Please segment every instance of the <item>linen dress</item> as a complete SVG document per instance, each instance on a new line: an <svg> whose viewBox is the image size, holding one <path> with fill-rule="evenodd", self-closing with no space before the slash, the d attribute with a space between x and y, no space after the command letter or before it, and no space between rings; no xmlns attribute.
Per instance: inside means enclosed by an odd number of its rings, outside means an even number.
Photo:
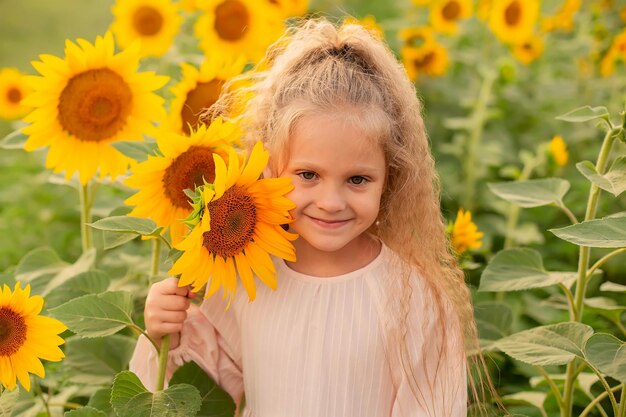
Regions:
<svg viewBox="0 0 626 417"><path fill-rule="evenodd" d="M250 302L242 287L229 309L225 310L226 302L217 294L190 308L182 331L179 347L170 351L167 373L168 379L179 365L193 360L237 401L245 390L246 405L242 415L248 417L463 417L467 415L467 389L464 353L459 347L459 337L447 337L443 342L459 354L456 361L440 361L438 352L442 345L429 342L438 339L438 320L436 312L424 302L427 295L417 275L412 277L413 294L407 338L411 361L418 384L418 392L414 393L395 360L386 354L382 329L386 314L382 295L385 290L384 282L392 252L384 244L380 254L364 268L339 276L320 278L299 273L289 268L282 259L274 259L278 277L278 289L273 291L262 284L258 284L256 301ZM143 335L139 340L130 363L130 370L136 373L148 389L154 390L158 365L157 352Z"/></svg>

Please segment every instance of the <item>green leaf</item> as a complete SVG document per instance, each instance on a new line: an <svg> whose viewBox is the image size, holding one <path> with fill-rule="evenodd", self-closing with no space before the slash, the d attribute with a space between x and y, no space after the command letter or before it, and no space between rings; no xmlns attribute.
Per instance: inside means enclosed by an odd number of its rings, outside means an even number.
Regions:
<svg viewBox="0 0 626 417"><path fill-rule="evenodd" d="M113 232L95 229L94 230L92 235L95 248L102 250L109 250L120 246L124 244L137 238L137 235L132 233L122 232Z"/></svg>
<svg viewBox="0 0 626 417"><path fill-rule="evenodd" d="M177 384L185 382L191 384L197 388L202 398L202 404L200 409L196 416L201 417L233 417L235 410L235 403L228 393L227 393L213 381L209 375L194 362L189 362L178 368L170 380L171 385Z"/></svg>
<svg viewBox="0 0 626 417"><path fill-rule="evenodd" d="M156 142L135 141L119 141L113 142L110 145L126 156L131 158L139 162L147 160L149 155L156 155L158 151L158 147Z"/></svg>
<svg viewBox="0 0 626 417"><path fill-rule="evenodd" d="M74 383L93 385L107 385L112 382L116 374L125 369L132 355L136 342L134 338L121 335L112 335L105 338L97 338L87 339L74 336L66 339L64 366L69 375L69 379Z"/></svg>
<svg viewBox="0 0 626 417"><path fill-rule="evenodd" d="M18 397L20 390L18 386L17 388L12 391L5 389L3 391L0 395L0 417L10 417L17 402Z"/></svg>
<svg viewBox="0 0 626 417"><path fill-rule="evenodd" d="M0 140L0 149L23 149L28 137L19 129L9 134Z"/></svg>
<svg viewBox="0 0 626 417"><path fill-rule="evenodd" d="M94 392L92 396L91 396L87 405L88 406L104 411L108 415L113 413L112 407L110 403L111 392L111 388L103 388Z"/></svg>
<svg viewBox="0 0 626 417"><path fill-rule="evenodd" d="M569 189L570 185L568 181L558 178L547 178L534 180L505 182L499 183L488 183L489 189L495 194L501 198L514 204L526 208L537 207L559 202L561 202L563 197Z"/></svg>
<svg viewBox="0 0 626 417"><path fill-rule="evenodd" d="M514 334L496 342L495 346L508 355L524 363L541 366L550 365L563 365L568 363L576 357L584 358L583 350L585 342L593 335L593 328L584 324L575 322L565 322L551 325L537 327Z"/></svg>
<svg viewBox="0 0 626 417"><path fill-rule="evenodd" d="M617 248L626 247L626 217L605 217L605 218L587 221L557 229L550 229L548 230L561 239L580 246L596 247L601 248Z"/></svg>
<svg viewBox="0 0 626 417"><path fill-rule="evenodd" d="M49 310L73 299L75 299L85 295L102 293L108 288L110 281L109 276L104 272L96 270L90 270L74 276L50 291L46 296L46 306Z"/></svg>
<svg viewBox="0 0 626 417"><path fill-rule="evenodd" d="M107 417L107 414L93 407L86 406L79 409L69 411L64 414L64 417Z"/></svg>
<svg viewBox="0 0 626 417"><path fill-rule="evenodd" d="M129 216L113 216L111 217L107 217L90 224L88 225L94 228L100 230L116 232L133 233L145 236L158 236L162 229L162 227L158 227L155 222L149 219L145 218Z"/></svg>
<svg viewBox="0 0 626 417"><path fill-rule="evenodd" d="M479 292L513 291L535 288L541 288L569 281L576 279L576 273L572 272L549 272L544 269L543 262L540 254L536 250L528 248L513 248L500 251L489 263L483 272L480 281Z"/></svg>
<svg viewBox="0 0 626 417"><path fill-rule="evenodd" d="M117 291L83 296L65 303L58 307L49 310L50 314L62 322L72 331L83 337L101 337L111 335L132 324L131 314L133 306L131 292Z"/></svg>
<svg viewBox="0 0 626 417"><path fill-rule="evenodd" d="M543 405L547 397L547 394L543 392L529 391L525 391L503 396L502 398L506 404L518 404L523 403L531 405L541 410L545 410Z"/></svg>
<svg viewBox="0 0 626 417"><path fill-rule="evenodd" d="M477 304L474 309L475 318L481 340L493 341L501 339L509 334L513 318L513 314L511 308L504 304L488 302Z"/></svg>
<svg viewBox="0 0 626 417"><path fill-rule="evenodd" d="M604 174L599 174L591 161L583 161L576 164L577 169L588 179L602 189L612 194L616 197L626 190L626 157L620 157L615 160L609 170Z"/></svg>
<svg viewBox="0 0 626 417"><path fill-rule="evenodd" d="M77 275L90 270L96 262L96 248L91 248L81 254L80 258L74 263L64 268L47 282L41 293L42 296L46 297L49 292L56 288Z"/></svg>
<svg viewBox="0 0 626 417"><path fill-rule="evenodd" d="M602 291L613 292L626 292L626 285L623 285L612 282L606 282L601 285L599 289Z"/></svg>
<svg viewBox="0 0 626 417"><path fill-rule="evenodd" d="M34 249L26 254L19 262L16 268L15 275L16 280L24 282L29 282L34 279L45 274L56 273L60 271L69 265L60 258L55 251L48 247L43 247Z"/></svg>
<svg viewBox="0 0 626 417"><path fill-rule="evenodd" d="M584 122L600 118L607 119L608 121L609 114L607 108L603 106L591 107L589 105L577 108L563 115L556 117L557 120L561 120L569 122Z"/></svg>
<svg viewBox="0 0 626 417"><path fill-rule="evenodd" d="M185 384L170 385L166 390L160 391L154 393L147 391L137 376L130 371L123 371L116 376L111 393L111 403L118 417L190 417L195 415L200 408L202 401L197 389L191 385Z"/></svg>
<svg viewBox="0 0 626 417"><path fill-rule="evenodd" d="M609 334L603 333L597 333L588 340L585 346L585 351L588 361L603 373L626 384L626 343Z"/></svg>

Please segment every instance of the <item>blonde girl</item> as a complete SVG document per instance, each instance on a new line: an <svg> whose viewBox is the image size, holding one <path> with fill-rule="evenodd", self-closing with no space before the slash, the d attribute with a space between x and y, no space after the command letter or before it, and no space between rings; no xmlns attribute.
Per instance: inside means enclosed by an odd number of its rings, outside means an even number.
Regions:
<svg viewBox="0 0 626 417"><path fill-rule="evenodd" d="M279 284L276 292L261 286L254 302L249 303L241 290L228 311L220 297L209 297L200 306L190 305L188 288L178 288L174 278L152 285L145 308L146 330L156 340L172 333L168 372L193 359L238 401L245 392L244 417L401 417L459 417L467 415L467 375L466 346L476 347L477 338L469 292L449 247L439 206L439 185L415 89L403 69L381 39L357 25L336 26L320 18L295 27L269 50L257 70L244 75L252 81L250 89L226 96L211 109L210 116L227 116L239 94L250 98L241 117L247 143L262 139L271 156L266 175L291 177L295 188L289 197L297 204L290 230L298 234L295 263L274 259ZM148 387L156 379L156 354L147 340L141 338L130 365Z"/></svg>

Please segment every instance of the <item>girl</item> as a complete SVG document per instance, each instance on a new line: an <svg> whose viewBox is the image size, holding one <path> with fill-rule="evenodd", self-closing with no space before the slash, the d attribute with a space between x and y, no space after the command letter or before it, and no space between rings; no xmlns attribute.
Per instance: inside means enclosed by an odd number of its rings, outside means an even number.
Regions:
<svg viewBox="0 0 626 417"><path fill-rule="evenodd" d="M296 204L289 230L297 233L295 262L274 261L278 277L278 291L260 287L254 303L239 295L227 311L221 297L206 298L200 306L190 305L188 288L179 288L173 278L152 285L146 302L145 319L148 334L156 340L172 333L168 373L191 359L208 372L237 402L245 391L244 417L360 417L403 416L458 417L467 415L467 395L465 345L476 347L476 331L468 289L449 248L440 211L438 183L416 93L405 72L382 41L356 24L337 27L324 20L311 20L294 29L270 49L258 70L245 75L254 79L252 97L242 115L248 143L262 138L271 155L266 175L290 177L296 189L289 196ZM148 387L155 387L157 354L145 337L140 339L130 366ZM210 114L225 113L230 99L224 96Z"/></svg>

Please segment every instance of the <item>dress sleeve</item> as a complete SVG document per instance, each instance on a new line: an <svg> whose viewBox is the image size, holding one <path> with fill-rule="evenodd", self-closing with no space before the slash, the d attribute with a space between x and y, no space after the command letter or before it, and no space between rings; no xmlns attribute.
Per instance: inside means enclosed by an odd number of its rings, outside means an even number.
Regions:
<svg viewBox="0 0 626 417"><path fill-rule="evenodd" d="M228 336L237 335L236 327L236 321L233 314L228 315L221 309L212 308L207 298L200 307L192 304L182 330L180 344L174 349L170 350L166 372L166 385L176 369L187 362L193 361L212 377L237 403L243 394L243 378L240 364L240 358L237 351L238 344L236 340L227 340L220 331L220 326L225 330ZM138 376L147 389L154 391L156 387L156 382L158 370L158 355L154 347L143 334L139 338L128 368ZM209 319L206 313L210 310L220 311L222 317L218 320L219 326L215 326Z"/></svg>
<svg viewBox="0 0 626 417"><path fill-rule="evenodd" d="M443 308L439 310L433 306L434 294L422 288L413 290L406 339L407 350L404 355L404 359L397 358L397 364L406 363L404 367L409 369L409 374L395 370L397 385L396 397L392 411L392 417L467 417L467 396L466 359L461 331L454 318L455 314L450 304L442 300ZM416 383L409 383L412 378Z"/></svg>

